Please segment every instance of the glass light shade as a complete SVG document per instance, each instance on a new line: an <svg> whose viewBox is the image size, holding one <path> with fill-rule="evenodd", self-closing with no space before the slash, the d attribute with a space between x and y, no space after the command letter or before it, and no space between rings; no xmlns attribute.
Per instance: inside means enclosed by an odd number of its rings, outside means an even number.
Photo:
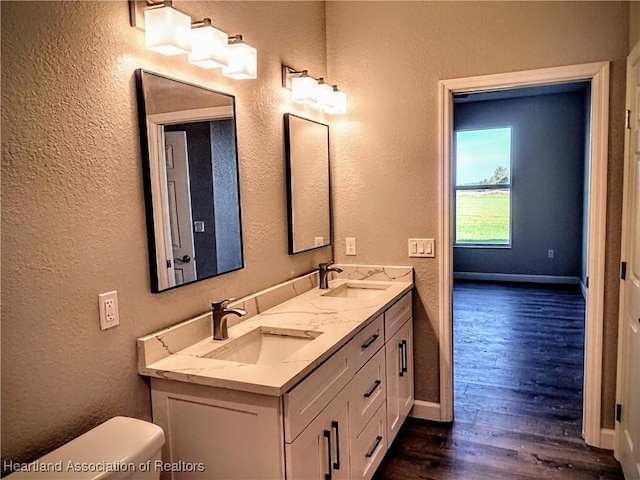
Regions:
<svg viewBox="0 0 640 480"><path fill-rule="evenodd" d="M229 60L228 65L222 67L222 73L226 76L235 79L253 79L257 78L257 52L255 48L250 46L242 42L237 43L232 43L228 45Z"/></svg>
<svg viewBox="0 0 640 480"><path fill-rule="evenodd" d="M188 61L203 68L209 69L222 67L228 65L228 55L229 47L227 34L209 25L191 29L192 50L189 54Z"/></svg>
<svg viewBox="0 0 640 480"><path fill-rule="evenodd" d="M148 9L144 11L145 19L145 28L146 44L147 48L156 52L166 55L174 55L188 53L191 49L191 18L187 15L176 10L171 7L166 6L159 8Z"/></svg>
<svg viewBox="0 0 640 480"><path fill-rule="evenodd" d="M305 74L301 75L303 76L295 77L291 81L291 87L292 91L291 96L291 100L301 104L309 104L313 96L318 83L311 77Z"/></svg>
<svg viewBox="0 0 640 480"><path fill-rule="evenodd" d="M325 83L324 83L323 79L320 79L315 86L312 92L311 98L309 104L312 108L323 109L328 106L333 104L333 87Z"/></svg>
<svg viewBox="0 0 640 480"><path fill-rule="evenodd" d="M324 109L326 113L335 114L343 114L347 112L347 97L345 93L334 88L331 97L331 101L330 105L326 105Z"/></svg>

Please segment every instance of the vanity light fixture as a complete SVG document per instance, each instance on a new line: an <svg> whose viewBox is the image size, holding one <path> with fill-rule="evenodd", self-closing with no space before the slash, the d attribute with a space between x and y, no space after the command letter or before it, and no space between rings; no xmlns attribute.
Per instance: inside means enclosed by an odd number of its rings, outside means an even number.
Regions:
<svg viewBox="0 0 640 480"><path fill-rule="evenodd" d="M300 75L291 79L291 99L295 102L302 104L310 104L317 84L316 80L308 75L307 70L301 70Z"/></svg>
<svg viewBox="0 0 640 480"><path fill-rule="evenodd" d="M188 61L191 63L207 69L218 68L228 65L229 57L228 35L224 32L213 27L209 18L205 18L200 22L191 23L191 31L192 49L188 56Z"/></svg>
<svg viewBox="0 0 640 480"><path fill-rule="evenodd" d="M336 85L332 86L326 83L322 77L317 80L309 75L307 70L296 70L288 66L282 65L282 87L291 90L291 100L297 103L305 104L317 109L323 109L326 113L335 114L341 114L346 113L346 94L338 89Z"/></svg>
<svg viewBox="0 0 640 480"><path fill-rule="evenodd" d="M326 105L324 109L326 113L333 114L345 114L347 111L347 98L346 94L338 89L337 85L333 85L331 95L330 104Z"/></svg>
<svg viewBox="0 0 640 480"><path fill-rule="evenodd" d="M309 104L313 108L320 109L324 109L332 104L332 98L333 90L332 86L325 83L324 78L320 77L317 82L313 89Z"/></svg>
<svg viewBox="0 0 640 480"><path fill-rule="evenodd" d="M253 79L257 78L257 50L244 42L242 35L238 34L229 38L228 44L229 54L229 60L228 65L222 67L222 74L233 79Z"/></svg>
<svg viewBox="0 0 640 480"><path fill-rule="evenodd" d="M189 62L204 68L222 68L222 74L234 79L257 79L257 50L243 41L242 35L229 36L225 33L213 27L209 18L193 23L190 16L172 8L172 0L129 0L131 25L145 30L147 48L166 55L187 54Z"/></svg>
<svg viewBox="0 0 640 480"><path fill-rule="evenodd" d="M167 0L156 2L147 0L145 1L130 1L130 8L131 22L133 26L137 26L144 29L147 48L161 54L168 55L175 55L188 53L191 49L191 18L187 15L174 9L171 0Z"/></svg>

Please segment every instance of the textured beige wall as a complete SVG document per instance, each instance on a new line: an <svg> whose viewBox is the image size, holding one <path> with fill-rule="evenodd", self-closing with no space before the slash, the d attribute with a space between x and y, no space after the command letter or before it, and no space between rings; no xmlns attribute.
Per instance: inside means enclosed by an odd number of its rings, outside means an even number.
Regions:
<svg viewBox="0 0 640 480"><path fill-rule="evenodd" d="M629 50L633 49L633 48L640 40L640 0L633 0L629 2Z"/></svg>
<svg viewBox="0 0 640 480"><path fill-rule="evenodd" d="M280 84L280 62L307 68L318 76L326 71L324 3L318 2L186 2L175 0L173 5L196 18L208 16L225 32L243 34L246 41L258 49L258 80L235 81L188 64L185 58L168 58L145 50L143 31L129 27L128 2L1 2L2 92L2 458L15 461L30 460L116 414L150 419L149 388L136 371L136 338L207 310L212 300L248 294L306 272L331 258L331 247L291 257L287 253L286 196L283 151L283 112L295 112ZM245 263L246 269L160 294L150 294L142 179L134 75L135 68L144 68L236 95ZM118 291L121 326L104 332L99 330L97 294L112 290Z"/></svg>
<svg viewBox="0 0 640 480"><path fill-rule="evenodd" d="M416 399L439 402L438 341L438 311L440 299L437 259L407 259L407 239L411 237L436 237L436 252L441 251L438 227L440 189L438 183L438 80L607 60L611 60L611 76L607 246L606 262L605 341L603 410L604 427L613 427L613 403L615 395L615 376L623 150L622 116L624 95L625 63L629 39L629 5L623 2L327 2L327 49L329 74L349 92L349 115L332 126L333 151L336 260L341 262L414 265L416 292L414 304L415 329ZM348 236L357 236L358 257L344 257L344 239Z"/></svg>

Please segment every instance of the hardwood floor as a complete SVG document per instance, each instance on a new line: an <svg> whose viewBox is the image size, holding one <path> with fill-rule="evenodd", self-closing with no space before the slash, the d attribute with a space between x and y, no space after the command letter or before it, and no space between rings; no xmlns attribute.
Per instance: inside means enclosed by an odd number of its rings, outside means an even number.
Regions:
<svg viewBox="0 0 640 480"><path fill-rule="evenodd" d="M495 284L476 282L455 282L454 291L455 421L451 424L441 424L408 418L375 476L378 480L441 479L451 480L534 479L624 479L619 466L611 452L586 446L581 438L584 320L584 301L578 288L512 284Z"/></svg>

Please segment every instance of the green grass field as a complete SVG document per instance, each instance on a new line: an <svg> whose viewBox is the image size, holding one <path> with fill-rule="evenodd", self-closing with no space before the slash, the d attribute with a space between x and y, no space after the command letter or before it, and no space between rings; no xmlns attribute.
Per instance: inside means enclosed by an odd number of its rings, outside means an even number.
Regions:
<svg viewBox="0 0 640 480"><path fill-rule="evenodd" d="M496 192L458 191L456 198L456 244L474 244L478 243L489 244L509 244L510 191Z"/></svg>

